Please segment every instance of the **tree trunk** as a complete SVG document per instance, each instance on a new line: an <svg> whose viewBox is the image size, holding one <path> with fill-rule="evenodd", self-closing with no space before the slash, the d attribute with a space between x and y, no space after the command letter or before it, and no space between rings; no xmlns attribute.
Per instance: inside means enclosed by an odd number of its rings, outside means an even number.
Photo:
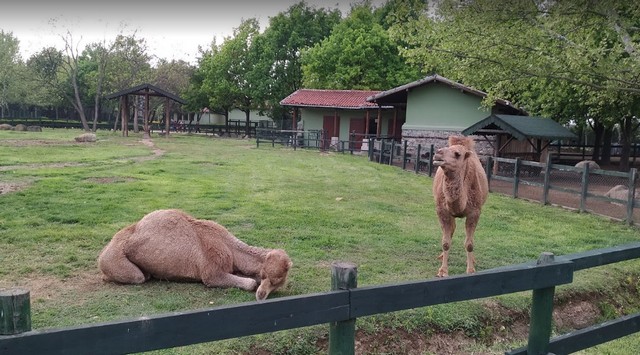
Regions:
<svg viewBox="0 0 640 355"><path fill-rule="evenodd" d="M600 161L600 150L602 139L602 138L604 131L604 125L600 122L596 120L592 126L595 136L594 144L593 145L592 160L598 162Z"/></svg>
<svg viewBox="0 0 640 355"><path fill-rule="evenodd" d="M613 127L607 127L603 132L601 157L600 164L603 165L609 165L611 162L611 150L613 130Z"/></svg>
<svg viewBox="0 0 640 355"><path fill-rule="evenodd" d="M133 123L134 133L139 133L138 123L139 109L139 101L140 97L139 96L135 96L134 105L134 112Z"/></svg>
<svg viewBox="0 0 640 355"><path fill-rule="evenodd" d="M629 163L631 143L633 130L633 121L631 116L625 116L621 122L621 140L622 150L620 159L619 170L625 172L629 171L630 164Z"/></svg>
<svg viewBox="0 0 640 355"><path fill-rule="evenodd" d="M250 110L248 109L244 111L245 113L246 118L245 127L245 135L246 137L250 137Z"/></svg>

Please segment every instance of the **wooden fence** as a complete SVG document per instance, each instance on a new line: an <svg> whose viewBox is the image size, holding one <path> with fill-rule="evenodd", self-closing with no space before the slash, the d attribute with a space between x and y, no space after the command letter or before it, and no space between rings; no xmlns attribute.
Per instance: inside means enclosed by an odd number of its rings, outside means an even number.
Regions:
<svg viewBox="0 0 640 355"><path fill-rule="evenodd" d="M546 204L554 204L575 209L580 212L588 212L607 216L619 220L623 220L630 225L640 220L640 200L636 199L637 169L633 168L628 172L623 172L593 169L589 165L579 168L572 166L551 163L547 164L519 159L511 159L495 157L489 157L484 161L491 191L504 193L516 198L520 197ZM434 146L424 147L418 145L413 155L407 152L407 142L399 143L389 140L372 140L368 154L369 159L378 163L399 166L403 169L410 169L418 173L425 173L432 176L435 171L433 164ZM607 196L607 190L620 185L624 186L624 196ZM553 195L563 194L572 197L554 200Z"/></svg>
<svg viewBox="0 0 640 355"><path fill-rule="evenodd" d="M155 350L329 323L329 354L355 354L355 322L358 317L532 290L532 304L529 337L526 347L508 352L507 354L564 354L581 350L640 331L640 312L551 339L553 302L555 286L573 282L574 271L640 258L640 242L615 247L596 250L554 258L552 253L543 253L538 261L502 267L473 274L405 283L357 288L357 267L348 263L333 263L332 268L332 292L295 296L187 312L177 312L128 320L55 329L30 330L30 322L24 322L17 318L30 314L13 308L17 303L12 295L2 296L0 314L0 334L10 333L14 335L0 335L0 353L8 355L19 354L72 354L79 353L102 354L117 354ZM26 329L15 329L14 325L29 323Z"/></svg>

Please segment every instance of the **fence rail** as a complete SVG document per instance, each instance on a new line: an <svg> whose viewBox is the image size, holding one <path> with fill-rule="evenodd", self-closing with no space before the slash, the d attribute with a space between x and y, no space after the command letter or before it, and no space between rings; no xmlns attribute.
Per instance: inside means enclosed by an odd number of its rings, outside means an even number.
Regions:
<svg viewBox="0 0 640 355"><path fill-rule="evenodd" d="M588 164L583 167L578 167L552 163L542 163L524 160L495 157L487 157L484 163L491 191L509 195L515 198L523 198L545 204L552 204L574 209L580 212L587 212L605 216L631 224L640 221L640 201L637 197L638 184L637 169L633 168L626 172L611 171L591 168ZM412 170L416 173L422 173L432 176L435 171L433 164L434 146L423 147L419 145L408 152L406 141L399 143L390 139L372 140L369 159L378 163L398 166L406 170ZM613 188L619 188L618 192L610 193Z"/></svg>
<svg viewBox="0 0 640 355"><path fill-rule="evenodd" d="M550 340L552 303L555 286L573 282L574 270L593 267L631 259L640 258L640 242L615 247L568 255L555 258L547 252L537 261L482 271L475 274L388 285L341 289L343 283L332 280L334 291L219 307L203 310L173 313L128 320L56 329L35 330L13 335L0 336L0 353L6 354L46 353L51 354L85 353L110 354L148 351L329 323L332 330L330 334L330 353L355 353L353 325L358 317L419 307L500 295L533 289L533 296L529 342L525 350L517 349L509 354L538 353L566 353L562 349L579 350L638 331L640 314L625 317ZM334 272L344 264L333 263L332 275L354 275L349 272ZM0 321L6 312L0 312ZM585 336L591 340L585 343Z"/></svg>

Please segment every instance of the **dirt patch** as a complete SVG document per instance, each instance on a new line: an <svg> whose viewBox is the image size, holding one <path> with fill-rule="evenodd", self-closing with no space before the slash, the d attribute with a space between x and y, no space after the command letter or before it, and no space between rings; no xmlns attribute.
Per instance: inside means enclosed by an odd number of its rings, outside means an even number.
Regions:
<svg viewBox="0 0 640 355"><path fill-rule="evenodd" d="M76 145L76 142L71 142L55 140L39 140L17 139L7 139L2 141L0 145L5 146L15 147L38 146L67 146Z"/></svg>
<svg viewBox="0 0 640 355"><path fill-rule="evenodd" d="M0 182L0 195L1 195L22 190L26 188L30 184L26 183L16 183Z"/></svg>
<svg viewBox="0 0 640 355"><path fill-rule="evenodd" d="M578 329L582 329L595 324L602 314L600 310L596 304L585 300L578 300L576 301L570 301L554 308L553 315L553 319L556 326L560 331L566 331Z"/></svg>
<svg viewBox="0 0 640 355"><path fill-rule="evenodd" d="M161 149L157 148L157 147L151 139L144 139L140 142L150 148L152 148L153 154L152 156L135 158L135 161L138 162L146 161L155 159L165 154L165 151Z"/></svg>
<svg viewBox="0 0 640 355"><path fill-rule="evenodd" d="M22 288L30 290L30 297L32 301L43 299L52 299L59 298L63 295L69 293L80 294L94 292L98 291L103 285L100 273L97 270L92 272L85 272L69 278L62 279L52 276L34 276L14 282L0 281L0 289L7 288Z"/></svg>

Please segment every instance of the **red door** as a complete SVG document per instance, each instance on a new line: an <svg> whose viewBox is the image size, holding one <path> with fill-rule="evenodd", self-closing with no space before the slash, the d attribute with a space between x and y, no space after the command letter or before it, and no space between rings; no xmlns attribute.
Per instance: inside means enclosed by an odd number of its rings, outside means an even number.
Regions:
<svg viewBox="0 0 640 355"><path fill-rule="evenodd" d="M360 150L362 143L362 141L365 136L365 118L351 118L350 123L349 132L350 136L349 140L354 139L354 142L351 142L350 145L353 144L353 149ZM355 137L351 138L351 134L355 133Z"/></svg>
<svg viewBox="0 0 640 355"><path fill-rule="evenodd" d="M326 133L323 140L322 144L322 148L325 149L329 148L331 141L331 137L339 137L340 127L340 120L339 116L323 116L323 129Z"/></svg>

